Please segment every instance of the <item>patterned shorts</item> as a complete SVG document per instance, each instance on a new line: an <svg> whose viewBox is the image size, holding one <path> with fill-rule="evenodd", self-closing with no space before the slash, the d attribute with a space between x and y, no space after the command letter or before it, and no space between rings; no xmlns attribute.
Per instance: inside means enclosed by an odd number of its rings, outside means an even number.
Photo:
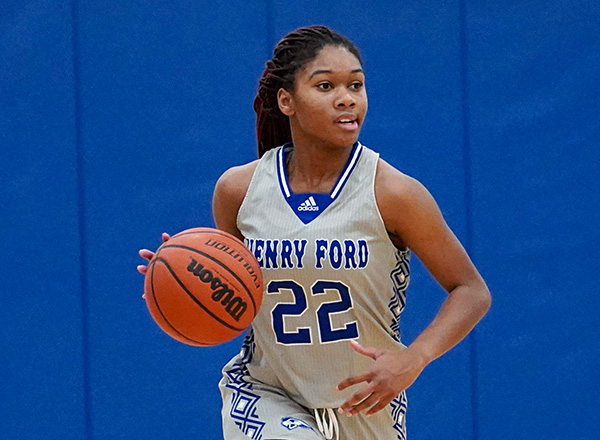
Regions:
<svg viewBox="0 0 600 440"><path fill-rule="evenodd" d="M407 404L405 392L401 394L384 409L368 418L361 414L350 417L337 413L335 409L312 409L304 407L295 401L282 390L256 381L249 376L246 366L250 354L243 347L241 353L230 361L223 369L223 377L219 384L223 402L222 415L224 440L269 440L273 439L282 440L359 440L366 439L389 440L406 440L406 423L405 419Z"/></svg>

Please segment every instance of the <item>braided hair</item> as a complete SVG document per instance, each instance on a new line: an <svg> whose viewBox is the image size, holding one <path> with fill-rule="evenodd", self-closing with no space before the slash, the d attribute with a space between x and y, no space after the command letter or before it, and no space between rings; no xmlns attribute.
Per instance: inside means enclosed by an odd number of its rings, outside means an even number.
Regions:
<svg viewBox="0 0 600 440"><path fill-rule="evenodd" d="M286 35L275 47L272 59L266 63L266 68L260 80L257 95L254 101L254 109L257 115L257 131L258 153L259 157L269 150L292 140L288 116L284 115L279 109L277 97L279 89L283 88L290 91L294 90L296 73L307 63L313 60L324 46L340 46L345 48L357 58L362 66L362 59L359 51L350 40L333 30L325 26L317 25L299 28Z"/></svg>

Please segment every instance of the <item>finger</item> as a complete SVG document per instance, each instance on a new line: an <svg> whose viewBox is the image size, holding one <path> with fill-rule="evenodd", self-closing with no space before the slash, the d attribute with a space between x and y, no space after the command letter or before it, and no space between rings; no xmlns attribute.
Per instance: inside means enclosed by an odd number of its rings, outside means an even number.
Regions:
<svg viewBox="0 0 600 440"><path fill-rule="evenodd" d="M151 251L147 249L140 249L138 253L141 257L147 259L147 260L151 260L154 256L154 253Z"/></svg>
<svg viewBox="0 0 600 440"><path fill-rule="evenodd" d="M378 355L380 350L372 347L368 347L364 346L357 341L356 340L352 340L351 339L350 344L353 349L360 354L367 356L375 360L376 359Z"/></svg>
<svg viewBox="0 0 600 440"><path fill-rule="evenodd" d="M142 296L143 299L146 299L146 295L145 292Z"/></svg>
<svg viewBox="0 0 600 440"><path fill-rule="evenodd" d="M137 267L137 271L142 274L145 275L147 272L148 267L145 265L138 265Z"/></svg>
<svg viewBox="0 0 600 440"><path fill-rule="evenodd" d="M372 393L363 400L346 411L346 415L351 416L355 415L372 407L380 401L378 396L375 395L375 393Z"/></svg>
<svg viewBox="0 0 600 440"><path fill-rule="evenodd" d="M344 380L338 384L338 390L341 391L353 385L364 382L368 382L369 381L371 377L371 373L369 372L355 377L350 377Z"/></svg>
<svg viewBox="0 0 600 440"><path fill-rule="evenodd" d="M165 232L163 232L161 237L163 242L165 242L169 240L171 238L169 234Z"/></svg>
<svg viewBox="0 0 600 440"><path fill-rule="evenodd" d="M354 408L361 404L363 401L368 400L373 393L374 389L370 386L367 386L358 391L350 397L339 407L338 411L341 413L345 413L348 415L352 415L354 412ZM374 404L377 400L373 400L366 408Z"/></svg>
<svg viewBox="0 0 600 440"><path fill-rule="evenodd" d="M365 412L365 417L369 417L374 414L385 408L393 399L393 395L392 397L384 398L380 398L378 402L371 407L370 409Z"/></svg>

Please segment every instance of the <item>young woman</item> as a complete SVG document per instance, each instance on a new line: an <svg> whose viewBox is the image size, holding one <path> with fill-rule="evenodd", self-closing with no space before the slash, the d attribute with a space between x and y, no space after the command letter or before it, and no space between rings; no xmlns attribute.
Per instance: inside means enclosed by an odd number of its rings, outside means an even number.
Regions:
<svg viewBox="0 0 600 440"><path fill-rule="evenodd" d="M367 110L365 76L359 51L348 39L324 26L311 26L294 30L280 41L262 77L255 103L260 160L225 171L216 185L212 207L217 227L244 240L262 265L265 287L263 303L243 344L241 352L225 366L220 387L223 399L223 429L225 440L261 439L344 440L405 438L406 390L427 365L460 342L485 314L491 304L489 290L456 237L448 227L431 195L418 181L399 172L357 141ZM412 250L449 294L433 322L407 347L401 344L398 323L405 301L404 293L409 281L409 257ZM144 249L140 255L150 259L153 253Z"/></svg>

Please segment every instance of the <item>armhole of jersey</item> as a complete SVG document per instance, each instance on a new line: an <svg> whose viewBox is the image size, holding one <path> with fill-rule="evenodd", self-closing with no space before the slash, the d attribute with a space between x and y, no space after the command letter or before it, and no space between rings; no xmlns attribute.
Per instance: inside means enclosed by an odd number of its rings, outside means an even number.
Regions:
<svg viewBox="0 0 600 440"><path fill-rule="evenodd" d="M258 162L257 166L253 172L248 188L240 206L240 207L236 216L236 226L241 233L240 224L240 215L242 211L245 207L248 202L246 201L251 197L251 193L256 183L256 177L260 168L264 165L265 160L261 160L266 156L263 156ZM270 150L267 154L272 151L274 150Z"/></svg>
<svg viewBox="0 0 600 440"><path fill-rule="evenodd" d="M374 161L374 169L372 173L372 181L370 185L372 194L372 198L374 205L374 210L376 211L376 215L378 219L379 228L381 234L385 236L391 247L397 251L407 251L409 248L402 249L398 249L394 244L391 239L387 230L377 202L375 191L375 185L378 163L379 165L380 158L379 154L375 152L376 158Z"/></svg>

